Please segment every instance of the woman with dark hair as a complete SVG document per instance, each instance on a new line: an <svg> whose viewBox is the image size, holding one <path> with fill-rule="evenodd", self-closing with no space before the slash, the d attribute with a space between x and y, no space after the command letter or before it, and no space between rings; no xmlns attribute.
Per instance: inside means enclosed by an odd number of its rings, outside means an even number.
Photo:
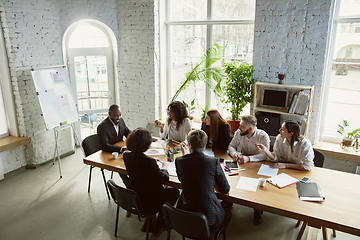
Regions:
<svg viewBox="0 0 360 240"><path fill-rule="evenodd" d="M281 163L277 163L272 166L274 168L289 168L301 170L305 170L310 171L314 165L313 158L314 160L314 153L311 142L305 137L300 135L300 126L296 121L288 120L283 123L281 128L279 130L280 134L276 138L274 146L274 151L270 152L265 146L259 143L257 146L259 150L265 152L268 157L272 160L278 162L283 162Z"/></svg>
<svg viewBox="0 0 360 240"><path fill-rule="evenodd" d="M164 139L171 139L177 141L182 142L186 140L187 136L191 129L191 125L190 120L188 117L188 112L185 106L182 102L178 101L173 101L168 105L167 112L168 117L164 127L164 125L158 120L155 121L157 125L160 129L160 137Z"/></svg>
<svg viewBox="0 0 360 240"><path fill-rule="evenodd" d="M230 140L230 127L228 123L222 118L219 112L215 109L211 109L206 112L206 113L204 121L202 124L201 129L205 131L208 137L208 140L207 147L213 147L217 149L226 150L228 149L228 147Z"/></svg>
<svg viewBox="0 0 360 240"><path fill-rule="evenodd" d="M150 132L145 128L137 128L129 134L126 140L127 148L129 151L124 152L123 157L126 169L129 176L129 188L133 190L138 194L141 201L146 212L151 214L155 214L160 211L164 201L174 205L178 199L179 193L178 189L170 188L164 189L162 184L169 180L169 174L166 169L168 165L164 162L161 162L161 170L159 167L156 159L150 157L145 155L144 152L148 150L152 142L152 137ZM163 221L162 214L159 214L158 223ZM142 230L146 229L146 222Z"/></svg>

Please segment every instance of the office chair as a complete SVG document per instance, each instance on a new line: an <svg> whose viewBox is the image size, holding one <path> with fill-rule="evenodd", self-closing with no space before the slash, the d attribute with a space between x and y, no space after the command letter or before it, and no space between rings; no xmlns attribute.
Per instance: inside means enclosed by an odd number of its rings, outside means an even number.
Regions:
<svg viewBox="0 0 360 240"><path fill-rule="evenodd" d="M86 157L100 150L101 150L97 134L93 134L85 138L82 142L82 147L84 151ZM110 195L106 184L106 180L104 172L104 169L99 169L101 170L104 183L108 198L110 201ZM90 186L91 182L92 170L95 166L90 166L89 180L88 185L88 192L90 192Z"/></svg>
<svg viewBox="0 0 360 240"><path fill-rule="evenodd" d="M315 149L313 149L314 153L314 165L317 167L323 167L325 157L324 154L319 151ZM325 239L327 240L327 235L326 228L325 228L321 226L310 226L309 224L309 228L307 240L311 238L312 231L312 227L317 227L319 232L321 228L322 229L323 235L323 239ZM302 226L301 227L298 235L297 240L300 240L301 239L306 227L307 224L308 226L308 223L304 222L302 222ZM297 223L296 222L296 226L297 228L300 224L301 222L299 219ZM333 236L336 237L336 232L333 228ZM319 236L319 233L318 234Z"/></svg>
<svg viewBox="0 0 360 240"><path fill-rule="evenodd" d="M119 211L120 207L134 214L138 215L139 222L141 220L140 216L141 217L147 217L148 219L146 229L146 240L148 239L151 221L153 215L144 211L142 204L138 195L136 192L130 189L127 189L117 185L114 181L110 179L107 182L111 195L117 205L116 221L115 226L115 237L117 237L118 220L119 216Z"/></svg>
<svg viewBox="0 0 360 240"><path fill-rule="evenodd" d="M195 212L191 212L178 209L169 204L165 202L162 207L162 210L167 228L167 240L171 239L170 238L170 232L172 228L183 237L183 240L185 240L185 237L193 239L202 239L215 240L219 237L222 232L223 236L223 239L226 240L225 230L229 222L230 221L224 222L217 228L211 231L208 224L207 218L204 214Z"/></svg>

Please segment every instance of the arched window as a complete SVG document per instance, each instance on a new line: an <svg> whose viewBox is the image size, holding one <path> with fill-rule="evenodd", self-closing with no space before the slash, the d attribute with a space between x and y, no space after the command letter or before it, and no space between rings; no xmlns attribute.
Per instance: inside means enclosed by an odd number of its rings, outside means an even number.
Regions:
<svg viewBox="0 0 360 240"><path fill-rule="evenodd" d="M114 50L116 46L115 37L111 30L101 22L94 20L83 20L73 24L69 27L64 35L64 41L65 59L67 60L70 76L70 80L74 94L77 98L78 108L81 122L83 126L90 126L90 129L94 130L97 123L107 116L107 110L110 105L116 103L115 90L115 73L114 69L116 56L113 56ZM92 132L82 128L82 135L88 135Z"/></svg>

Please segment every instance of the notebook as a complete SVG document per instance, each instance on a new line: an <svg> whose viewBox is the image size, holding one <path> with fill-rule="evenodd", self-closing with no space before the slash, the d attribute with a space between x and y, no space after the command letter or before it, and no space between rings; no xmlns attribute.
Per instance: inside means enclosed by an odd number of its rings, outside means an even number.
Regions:
<svg viewBox="0 0 360 240"><path fill-rule="evenodd" d="M304 183L298 182L296 185L298 193L300 200L305 201L324 201L325 199L320 184L315 182Z"/></svg>
<svg viewBox="0 0 360 240"><path fill-rule="evenodd" d="M283 188L292 184L293 184L300 181L299 180L285 173L281 173L281 174L275 176L268 179L266 180L270 183L279 188Z"/></svg>

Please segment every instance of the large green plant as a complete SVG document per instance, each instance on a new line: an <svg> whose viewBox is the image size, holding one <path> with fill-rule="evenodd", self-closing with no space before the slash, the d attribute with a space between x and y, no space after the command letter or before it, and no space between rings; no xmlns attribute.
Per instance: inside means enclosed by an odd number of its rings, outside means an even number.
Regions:
<svg viewBox="0 0 360 240"><path fill-rule="evenodd" d="M196 64L192 70L186 73L186 79L179 84L181 84L170 101L174 101L182 91L184 91L188 87L190 83L202 81L214 92L216 96L221 96L221 81L224 77L224 74L222 68L213 66L214 63L223 57L223 48L219 44L215 43L214 46L209 49L202 57L200 61Z"/></svg>
<svg viewBox="0 0 360 240"><path fill-rule="evenodd" d="M241 112L246 105L248 103L253 101L253 94L252 85L254 84L254 80L252 76L253 72L253 66L245 62L240 64L236 62L234 63L224 63L223 65L226 76L225 84L222 89L224 94L227 97L221 101L227 103L229 107L225 108L231 111L232 120L238 120Z"/></svg>

